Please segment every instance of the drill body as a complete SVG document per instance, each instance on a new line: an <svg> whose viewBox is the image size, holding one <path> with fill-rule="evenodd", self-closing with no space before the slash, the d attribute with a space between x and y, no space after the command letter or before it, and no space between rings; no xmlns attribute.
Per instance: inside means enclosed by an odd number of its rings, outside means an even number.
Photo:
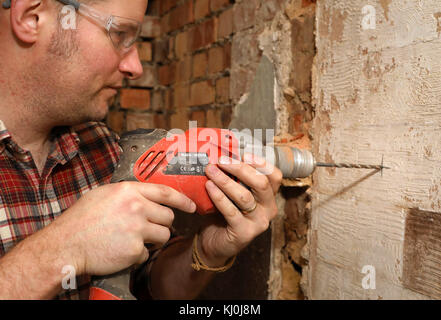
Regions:
<svg viewBox="0 0 441 320"><path fill-rule="evenodd" d="M161 129L148 130L142 129L130 132L122 136L120 142L123 152L111 182L134 181L167 185L184 194L194 201L197 206L197 213L203 215L215 212L214 206L205 189L206 178L205 173L205 167L209 164L218 164L221 157L226 157L232 161L242 161L244 153L252 153L265 158L270 163L281 169L284 178L301 178L309 176L314 170L315 166L314 158L309 151L288 147L271 147L265 146L251 136L225 129L201 128L193 128L184 133L174 134Z"/></svg>

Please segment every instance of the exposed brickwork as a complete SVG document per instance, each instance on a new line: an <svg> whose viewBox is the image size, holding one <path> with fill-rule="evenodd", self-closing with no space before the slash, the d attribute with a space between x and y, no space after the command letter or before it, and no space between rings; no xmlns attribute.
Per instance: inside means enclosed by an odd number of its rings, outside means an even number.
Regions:
<svg viewBox="0 0 441 320"><path fill-rule="evenodd" d="M133 109L146 110L150 108L150 91L141 89L122 89L120 93L120 102L121 108L126 109Z"/></svg>

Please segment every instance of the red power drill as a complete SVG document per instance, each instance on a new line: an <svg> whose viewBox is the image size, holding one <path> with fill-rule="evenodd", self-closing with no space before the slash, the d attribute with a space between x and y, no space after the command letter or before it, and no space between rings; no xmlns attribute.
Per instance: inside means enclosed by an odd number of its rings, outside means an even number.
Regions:
<svg viewBox="0 0 441 320"><path fill-rule="evenodd" d="M218 164L219 159L224 156L237 161L242 160L245 152L259 155L281 170L285 178L301 178L309 176L315 170L315 161L311 152L290 147L266 147L258 140L247 132L241 132L224 129L202 128L193 128L185 132L170 132L160 129L140 129L124 134L119 141L123 151L120 161L115 171L111 182L134 181L167 185L186 195L197 204L197 213L204 215L214 213L215 208L205 188L206 181L205 168L208 164ZM113 275L101 277L93 277L90 295L91 300L135 299L129 291L130 275L130 268Z"/></svg>

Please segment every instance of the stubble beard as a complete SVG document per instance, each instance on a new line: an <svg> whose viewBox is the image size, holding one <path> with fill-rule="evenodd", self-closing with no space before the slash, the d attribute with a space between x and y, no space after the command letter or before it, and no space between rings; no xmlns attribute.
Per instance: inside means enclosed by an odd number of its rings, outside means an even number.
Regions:
<svg viewBox="0 0 441 320"><path fill-rule="evenodd" d="M79 54L78 42L76 30L62 30L61 26L52 35L45 59L39 64L32 67L27 74L32 87L37 89L32 92L28 97L26 105L31 113L38 117L41 117L53 126L70 126L92 121L101 121L106 116L108 107L111 101L106 101L106 109L96 105L104 103L100 99L100 91L96 92L91 88L76 79L74 71L78 73L78 69L81 64L81 58Z"/></svg>

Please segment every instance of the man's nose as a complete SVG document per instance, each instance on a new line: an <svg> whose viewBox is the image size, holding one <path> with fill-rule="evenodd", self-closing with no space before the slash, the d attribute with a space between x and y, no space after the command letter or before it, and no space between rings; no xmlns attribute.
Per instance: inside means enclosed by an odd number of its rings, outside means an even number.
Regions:
<svg viewBox="0 0 441 320"><path fill-rule="evenodd" d="M121 61L119 68L121 72L125 75L125 77L132 80L141 77L143 73L143 68L141 62L139 58L138 51L135 45L130 49L130 50L123 58Z"/></svg>

